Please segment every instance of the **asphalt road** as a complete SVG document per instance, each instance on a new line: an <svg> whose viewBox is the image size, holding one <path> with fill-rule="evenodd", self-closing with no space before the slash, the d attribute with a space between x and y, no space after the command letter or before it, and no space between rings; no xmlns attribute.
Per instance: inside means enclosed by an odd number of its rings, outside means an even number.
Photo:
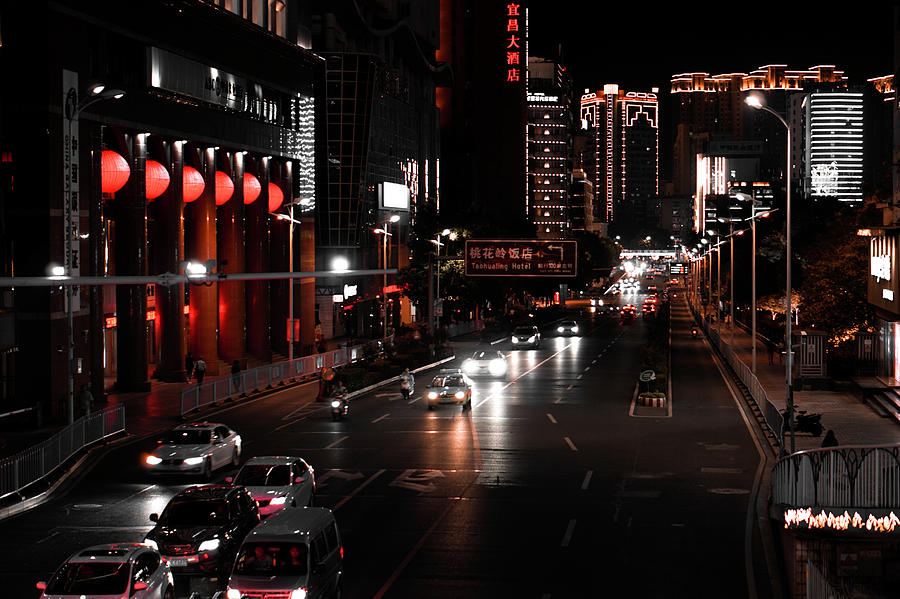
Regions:
<svg viewBox="0 0 900 599"><path fill-rule="evenodd" d="M318 483L317 504L334 509L344 541L345 597L434 598L487 597L601 597L625 592L634 597L747 597L760 571L759 543L747 518L760 456L735 402L701 340L691 338L684 309L675 304L672 323L672 395L666 406L639 405L633 400L646 324L641 317L629 325L598 317L588 335L566 338L545 337L539 350L510 351L510 372L506 380L476 379L472 411L446 406L428 412L421 397L429 375L419 373L414 401L404 403L397 388L387 387L352 401L350 419L333 423L323 403L308 403L314 392L310 387L284 391L264 399L234 407L210 419L232 425L244 438L244 455L300 454L315 467ZM140 540L151 527L147 514L161 511L171 496L196 480L150 478L137 464L154 442L150 438L112 450L60 498L0 524L0 574L7 597L37 597L34 582L45 579L73 551L92 544ZM218 481L233 472L217 471Z"/></svg>

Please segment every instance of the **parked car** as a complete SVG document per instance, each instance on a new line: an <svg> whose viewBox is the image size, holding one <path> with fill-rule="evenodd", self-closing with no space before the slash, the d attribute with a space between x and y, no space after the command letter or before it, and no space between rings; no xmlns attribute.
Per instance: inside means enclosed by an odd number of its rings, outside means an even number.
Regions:
<svg viewBox="0 0 900 599"><path fill-rule="evenodd" d="M187 488L173 497L161 514L150 514L150 520L157 524L145 537L145 541L157 550L167 561L175 574L200 574L208 576L228 576L238 549L245 536L260 522L259 510L251 495L245 488L228 485L203 485Z"/></svg>
<svg viewBox="0 0 900 599"><path fill-rule="evenodd" d="M487 375L497 377L502 377L506 375L508 371L508 363L506 355L500 351L494 350L484 350L474 352L470 357L463 361L462 366L463 371L469 376L482 375Z"/></svg>
<svg viewBox="0 0 900 599"><path fill-rule="evenodd" d="M42 591L41 599L62 599L66 598L93 599L175 599L174 580L169 564L161 557L160 553L149 545L137 543L117 543L89 547L73 554L57 569L48 582L38 582L36 586Z"/></svg>
<svg viewBox="0 0 900 599"><path fill-rule="evenodd" d="M163 435L157 442L157 447L144 458L144 466L152 473L201 473L208 478L215 469L229 465L235 466L239 465L241 450L241 436L224 424L202 422L181 425Z"/></svg>
<svg viewBox="0 0 900 599"><path fill-rule="evenodd" d="M511 338L511 342L515 348L522 348L526 346L534 348L539 348L541 340L541 335L537 326L521 326L514 329Z"/></svg>
<svg viewBox="0 0 900 599"><path fill-rule="evenodd" d="M445 404L462 405L462 410L471 409L472 383L462 371L457 369L442 369L439 373L426 388L426 402L429 410L433 410L436 405Z"/></svg>
<svg viewBox="0 0 900 599"><path fill-rule="evenodd" d="M315 494L315 481L314 470L303 458L290 456L262 456L252 458L243 465L234 478L226 478L226 482L245 487L250 493L258 506L261 517L265 518L287 507L313 506Z"/></svg>

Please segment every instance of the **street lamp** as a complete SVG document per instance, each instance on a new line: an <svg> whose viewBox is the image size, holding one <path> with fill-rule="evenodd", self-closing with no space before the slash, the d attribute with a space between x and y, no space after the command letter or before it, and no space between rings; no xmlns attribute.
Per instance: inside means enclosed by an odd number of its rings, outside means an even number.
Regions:
<svg viewBox="0 0 900 599"><path fill-rule="evenodd" d="M790 435L790 451L794 454L794 424L793 417L794 411L792 377L792 356L793 358L791 324L792 300L791 277L791 128L785 119L777 112L765 105L760 97L756 95L749 95L746 99L746 103L755 109L762 110L775 116L786 129L786 169L785 176L786 198L786 242L785 246L786 262L786 283L785 294L786 302L785 329L786 377L786 410ZM784 452L784 426L782 426L781 448Z"/></svg>
<svg viewBox="0 0 900 599"><path fill-rule="evenodd" d="M457 237L456 233L447 228L436 234L436 238L433 240L429 240L433 245L434 243L437 259L437 269L435 293L437 302L441 302L440 285L440 271L441 267L440 256L440 248L445 245L441 241L441 237L447 237L454 241ZM432 326L433 326L433 330L438 330L441 328L436 326L435 325L440 316L434 315ZM434 310L432 306L432 314Z"/></svg>
<svg viewBox="0 0 900 599"><path fill-rule="evenodd" d="M387 289L387 275L386 271L388 267L388 238L392 236L389 230L390 223L397 223L401 217L397 214L392 214L384 224L382 228L373 229L373 233L383 235L383 267L385 271L383 274L383 283L382 296L384 320L383 323L383 337L387 338L388 318L388 313L387 294L385 290Z"/></svg>
<svg viewBox="0 0 900 599"><path fill-rule="evenodd" d="M79 145L77 138L78 115L88 107L103 100L123 98L125 92L119 89L106 90L103 84L94 84L85 98L79 98L77 87L77 74L64 70L64 82L69 84L66 94L64 110L66 133L63 141L64 149L64 216L65 222L64 267L65 276L70 277L79 275L73 255L78 253L80 241L78 215L74 209L75 199L79 192L78 178L72 176L77 172ZM74 314L73 295L79 293L78 287L73 285L64 289L66 320L67 354L67 422L71 425L74 421L74 377L76 369L74 353Z"/></svg>
<svg viewBox="0 0 900 599"><path fill-rule="evenodd" d="M288 268L291 275L288 280L289 284L288 291L288 355L289 361L293 361L293 349L294 327L293 318L294 302L293 291L294 253L293 248L294 226L303 223L294 218L294 206L306 200L298 199L289 203L290 215L280 213L272 214L276 219L289 222L289 229L288 250L289 254L288 261Z"/></svg>

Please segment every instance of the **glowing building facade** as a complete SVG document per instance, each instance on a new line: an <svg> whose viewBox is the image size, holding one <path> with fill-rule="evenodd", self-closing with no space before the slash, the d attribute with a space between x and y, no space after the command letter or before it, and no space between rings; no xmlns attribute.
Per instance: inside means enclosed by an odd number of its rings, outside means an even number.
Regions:
<svg viewBox="0 0 900 599"><path fill-rule="evenodd" d="M863 201L863 153L864 105L862 92L837 90L835 91L810 93L804 98L802 113L804 134L803 187L805 194L810 197L832 197L845 202Z"/></svg>
<svg viewBox="0 0 900 599"><path fill-rule="evenodd" d="M621 218L640 221L647 220L650 200L658 194L659 176L659 118L657 90L650 92L627 92L619 90L618 85L609 84L601 91L584 94L581 99L580 115L582 127L593 133L581 159L585 171L594 188L595 200L601 204L600 211L601 218L608 223Z"/></svg>

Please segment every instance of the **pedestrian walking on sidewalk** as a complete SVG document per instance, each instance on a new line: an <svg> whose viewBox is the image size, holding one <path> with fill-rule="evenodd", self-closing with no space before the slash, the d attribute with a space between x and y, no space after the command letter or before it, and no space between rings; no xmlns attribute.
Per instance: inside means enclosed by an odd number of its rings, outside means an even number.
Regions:
<svg viewBox="0 0 900 599"><path fill-rule="evenodd" d="M206 364L202 356L199 356L194 366L194 370L198 385L202 385L203 379L205 375L206 368Z"/></svg>
<svg viewBox="0 0 900 599"><path fill-rule="evenodd" d="M771 340L766 339L765 342L766 348L768 355L768 365L774 365L774 358L775 346Z"/></svg>
<svg viewBox="0 0 900 599"><path fill-rule="evenodd" d="M194 375L194 367L195 365L193 357L190 351L186 355L184 360L184 364L186 375L186 382L190 382Z"/></svg>
<svg viewBox="0 0 900 599"><path fill-rule="evenodd" d="M236 394L241 391L241 377L240 373L241 371L240 364L238 360L234 360L231 367L232 383L233 393Z"/></svg>
<svg viewBox="0 0 900 599"><path fill-rule="evenodd" d="M85 384L82 384L78 396L79 404L85 415L86 416L90 415L93 401L93 397L92 394Z"/></svg>
<svg viewBox="0 0 900 599"><path fill-rule="evenodd" d="M839 443L833 430L829 429L826 434L821 445L822 448L831 447L835 447L839 445Z"/></svg>

